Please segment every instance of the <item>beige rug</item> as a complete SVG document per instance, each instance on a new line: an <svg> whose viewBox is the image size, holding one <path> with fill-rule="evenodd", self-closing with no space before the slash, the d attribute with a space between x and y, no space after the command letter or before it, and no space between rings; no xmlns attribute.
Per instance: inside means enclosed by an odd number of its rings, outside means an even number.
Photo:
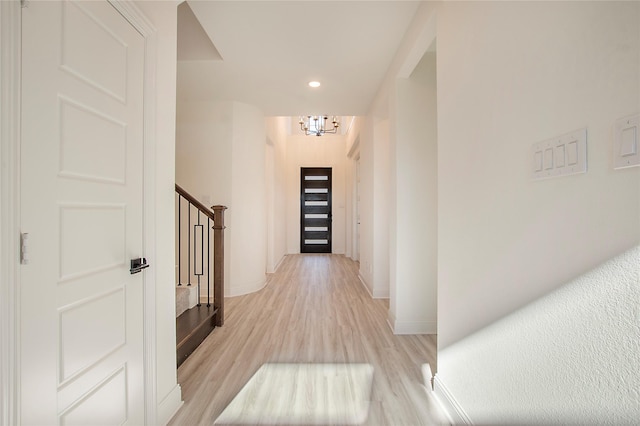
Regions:
<svg viewBox="0 0 640 426"><path fill-rule="evenodd" d="M355 425L363 423L368 415L373 374L373 367L368 364L264 364L254 375L215 421L215 425L251 424L276 425L328 425L332 424Z"/></svg>

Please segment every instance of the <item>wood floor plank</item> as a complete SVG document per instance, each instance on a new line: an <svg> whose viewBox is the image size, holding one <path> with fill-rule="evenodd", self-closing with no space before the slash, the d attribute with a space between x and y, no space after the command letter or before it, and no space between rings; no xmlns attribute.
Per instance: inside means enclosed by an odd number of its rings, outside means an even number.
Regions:
<svg viewBox="0 0 640 426"><path fill-rule="evenodd" d="M387 324L388 301L370 297L358 279L358 264L342 255L287 255L276 272L270 275L266 287L258 293L225 299L225 326L215 329L178 370L178 380L182 388L184 404L171 421L171 426L194 425L212 425L214 421L259 368L266 363L368 363L374 368L370 410L365 425L430 425L447 424L424 380L422 366L428 363L434 372L436 367L436 336L422 335L395 336Z"/></svg>

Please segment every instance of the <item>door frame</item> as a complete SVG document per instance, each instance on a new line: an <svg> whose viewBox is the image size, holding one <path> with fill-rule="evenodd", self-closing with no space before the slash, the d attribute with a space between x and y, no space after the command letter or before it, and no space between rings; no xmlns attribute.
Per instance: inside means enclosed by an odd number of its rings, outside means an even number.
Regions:
<svg viewBox="0 0 640 426"><path fill-rule="evenodd" d="M328 218L328 254L333 254L333 240L332 236L333 230L333 207L332 203L333 193L333 166L307 166L309 167L300 166L300 185L299 189L300 205L300 244L299 249L300 253L326 253L324 252L303 252L302 247L303 249L305 239L304 235L305 229L305 219L304 212L305 202L304 198L305 194L303 188L305 179L304 178L304 169L321 169L329 171L328 180L329 184L328 193L328 211L329 209Z"/></svg>
<svg viewBox="0 0 640 426"><path fill-rule="evenodd" d="M20 269L19 265L20 251L19 245L20 225L20 159L21 137L20 133L21 111L21 7L28 7L28 0L0 1L0 130L0 160L2 164L0 171L0 377L0 424L20 424L19 376L20 362ZM131 0L106 0L144 37L143 128L143 249L146 257L153 266L156 255L155 224L155 205L156 179L155 147L156 143L155 89L156 75L157 30ZM155 268L148 268L143 279L143 350L145 424L157 424L156 336Z"/></svg>
<svg viewBox="0 0 640 426"><path fill-rule="evenodd" d="M18 264L19 252L18 242L20 213L19 200L20 104L20 55L21 13L19 0L0 1L0 160L2 164L0 171L0 340L0 424L19 424L19 411L18 354L19 306L19 268Z"/></svg>

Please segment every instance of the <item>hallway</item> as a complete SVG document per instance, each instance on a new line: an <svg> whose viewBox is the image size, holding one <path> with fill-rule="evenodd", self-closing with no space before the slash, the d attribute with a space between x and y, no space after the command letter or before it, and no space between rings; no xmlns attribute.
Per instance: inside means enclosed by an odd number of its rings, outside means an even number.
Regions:
<svg viewBox="0 0 640 426"><path fill-rule="evenodd" d="M386 300L374 300L367 293L357 276L358 264L341 255L287 255L275 274L270 276L264 289L256 293L227 299L225 325L215 330L178 370L178 380L181 385L184 403L169 425L211 424L263 363L367 363L374 367L371 403L367 425L396 425L447 424L423 379L422 365L428 363L435 372L436 337L424 335L402 336L393 335L386 321L388 305Z"/></svg>

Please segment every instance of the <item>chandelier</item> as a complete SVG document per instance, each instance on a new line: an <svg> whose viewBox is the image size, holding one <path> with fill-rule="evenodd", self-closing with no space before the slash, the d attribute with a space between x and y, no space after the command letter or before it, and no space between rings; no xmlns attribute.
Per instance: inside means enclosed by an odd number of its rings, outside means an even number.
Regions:
<svg viewBox="0 0 640 426"><path fill-rule="evenodd" d="M300 116L299 122L301 130L305 132L305 135L312 135L321 136L326 133L330 133L333 134L337 133L340 124L337 116L333 116L330 123L332 127L328 129L327 124L328 116Z"/></svg>

